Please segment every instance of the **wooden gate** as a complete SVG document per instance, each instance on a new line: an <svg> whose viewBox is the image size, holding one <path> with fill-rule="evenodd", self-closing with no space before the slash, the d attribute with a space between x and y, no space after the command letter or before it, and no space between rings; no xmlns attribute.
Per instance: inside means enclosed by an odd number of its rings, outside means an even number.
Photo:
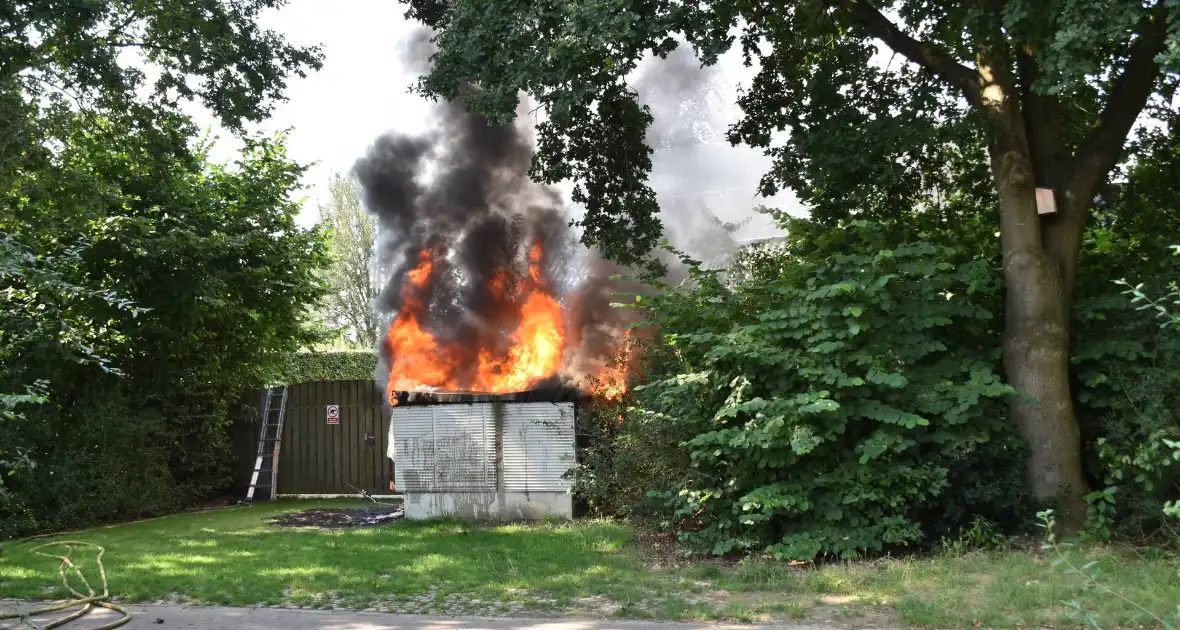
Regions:
<svg viewBox="0 0 1180 630"><path fill-rule="evenodd" d="M324 381L296 384L289 387L279 466L277 489L279 495L326 494L339 495L356 494L359 488L373 494L390 494L389 484L394 475L393 463L387 456L387 444L390 418L378 387L370 380L349 380L345 381ZM335 407L336 421L330 424L329 406Z"/></svg>

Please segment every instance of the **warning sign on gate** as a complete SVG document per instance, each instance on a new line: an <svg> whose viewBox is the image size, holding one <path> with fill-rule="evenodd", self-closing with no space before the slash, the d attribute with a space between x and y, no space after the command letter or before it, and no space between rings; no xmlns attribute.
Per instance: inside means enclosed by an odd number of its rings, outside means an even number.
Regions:
<svg viewBox="0 0 1180 630"><path fill-rule="evenodd" d="M340 413L339 405L327 405L326 412L327 424L332 425L339 424L340 420L339 412Z"/></svg>

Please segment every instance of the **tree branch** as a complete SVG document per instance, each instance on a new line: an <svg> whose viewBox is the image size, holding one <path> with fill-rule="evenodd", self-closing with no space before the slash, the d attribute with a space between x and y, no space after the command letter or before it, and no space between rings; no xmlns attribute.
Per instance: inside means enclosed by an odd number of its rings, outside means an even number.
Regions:
<svg viewBox="0 0 1180 630"><path fill-rule="evenodd" d="M1041 79L1041 72L1035 57L1023 50L1016 50L1016 65L1019 77L1023 121L1027 136L1037 184L1059 189L1065 185L1069 176L1069 157L1064 139L1063 118L1060 103L1056 96L1036 93L1032 87Z"/></svg>
<svg viewBox="0 0 1180 630"><path fill-rule="evenodd" d="M1104 108L1095 126L1081 143L1063 180L1053 184L1064 187L1057 216L1046 219L1044 237L1046 247L1056 262L1062 275L1067 303L1072 299L1077 276L1077 263L1087 217L1096 191L1117 163L1131 129L1154 91L1161 70L1155 58L1163 51L1166 42L1168 10L1160 0L1138 29L1138 36L1129 48L1127 61L1121 73L1110 87Z"/></svg>
<svg viewBox="0 0 1180 630"><path fill-rule="evenodd" d="M1132 127L1145 106L1153 91L1160 72L1156 58L1164 49L1167 35L1168 11L1164 0L1160 0L1140 28L1139 35L1130 48L1127 61L1122 72L1110 87L1105 107L1099 117L1096 125L1079 147L1069 187L1072 194L1089 198L1097 186L1115 165ZM1083 198L1076 201L1082 204Z"/></svg>
<svg viewBox="0 0 1180 630"><path fill-rule="evenodd" d="M174 55L179 59L187 59L190 55L186 52L174 47L158 44L146 42L132 41L113 41L104 39L99 41L100 44L117 48L139 48L170 53Z"/></svg>
<svg viewBox="0 0 1180 630"><path fill-rule="evenodd" d="M125 21L117 26L111 28L104 37L106 39L112 39L116 37L121 37L125 35L125 30L133 23L141 18L140 14L135 10L131 10Z"/></svg>
<svg viewBox="0 0 1180 630"><path fill-rule="evenodd" d="M978 106L982 104L980 80L977 73L957 61L946 51L931 43L918 40L903 31L866 0L835 0L834 4L845 11L854 23L865 29L874 37L882 41L893 50L932 72L941 79L962 92L972 106Z"/></svg>

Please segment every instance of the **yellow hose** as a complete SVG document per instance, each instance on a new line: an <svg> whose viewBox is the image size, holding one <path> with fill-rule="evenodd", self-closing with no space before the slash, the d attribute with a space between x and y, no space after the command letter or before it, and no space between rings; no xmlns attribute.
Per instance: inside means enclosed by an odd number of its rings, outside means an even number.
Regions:
<svg viewBox="0 0 1180 630"><path fill-rule="evenodd" d="M97 606L120 613L123 617L89 630L111 630L127 624L131 619L131 613L126 608L106 601L110 597L107 579L102 561L106 549L101 546L93 543L78 541L55 541L29 549L35 554L59 560L59 575L63 585L76 599L27 612L7 613L0 613L0 621L16 619L34 630L51 630L86 616ZM101 581L101 593L97 593L70 558L75 546L95 548L98 552L95 560ZM80 610L41 625L32 618L81 606ZM76 576L88 593L81 593L69 583L67 568ZM40 550L57 545L65 546L65 555L54 555Z"/></svg>
<svg viewBox="0 0 1180 630"><path fill-rule="evenodd" d="M38 555L59 560L59 573L63 584L77 599L27 612L6 613L0 611L0 622L17 619L22 623L35 630L51 630L86 616L97 606L120 613L123 618L87 630L111 630L127 624L131 619L130 611L119 605L106 601L109 597L108 583L101 559L106 549L94 543L67 540L50 542L35 547L29 550ZM69 558L73 550L71 545L96 548L98 552L96 560L102 582L102 594L96 594L78 568ZM66 616L41 625L32 618L81 606L82 608ZM80 579L88 594L80 593L68 583L66 572L67 567ZM186 511L186 513L197 513L243 509L252 505L244 504ZM50 533L32 536L17 541L20 542L84 532L79 531ZM41 550L56 545L66 545L65 555L44 554ZM98 528L103 529L158 520L167 516L113 524ZM0 630L8 627L0 624Z"/></svg>

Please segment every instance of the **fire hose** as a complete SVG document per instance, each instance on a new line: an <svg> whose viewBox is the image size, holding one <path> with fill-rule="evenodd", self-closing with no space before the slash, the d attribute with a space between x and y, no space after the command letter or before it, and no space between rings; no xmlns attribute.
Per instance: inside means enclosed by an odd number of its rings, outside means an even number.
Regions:
<svg viewBox="0 0 1180 630"><path fill-rule="evenodd" d="M128 624L132 614L125 608L107 601L110 597L107 579L101 559L106 550L101 546L93 543L77 541L53 541L28 550L38 555L59 560L59 574L66 589L74 595L76 599L26 612L11 613L0 611L0 630L8 630L10 626L4 625L4 621L19 620L20 624L35 630L51 630L86 616L97 607L103 608L122 614L123 618L86 630L109 630ZM101 580L102 594L96 594L79 569L69 557L73 550L72 545L98 549L96 560ZM40 624L34 618L81 606L82 608L69 615ZM186 510L185 513L199 513L215 511L227 511L247 508L252 505L240 503L232 506ZM67 567L80 579L88 594L81 593L68 584ZM30 541L42 538L81 533L94 529L71 532L54 532L27 537L20 541ZM168 518L164 516L108 525L97 529L104 529ZM62 556L45 553L40 550L57 545L66 545L66 554Z"/></svg>
<svg viewBox="0 0 1180 630"><path fill-rule="evenodd" d="M59 560L59 575L63 585L76 599L26 612L6 613L0 612L0 622L7 620L18 620L22 624L33 630L51 630L86 616L97 607L110 610L123 615L120 619L91 628L88 630L111 630L127 624L131 619L131 613L126 608L107 601L110 596L107 579L102 561L105 548L93 543L77 541L56 541L34 547L29 551L38 555ZM81 547L97 549L96 563L101 581L101 592L97 594L76 564L70 559L75 547ZM39 624L34 618L77 607L82 607L68 615ZM67 569L76 576L87 593L82 593L70 584ZM55 546L65 546L64 555L55 555L41 550ZM8 628L5 624L1 628Z"/></svg>

